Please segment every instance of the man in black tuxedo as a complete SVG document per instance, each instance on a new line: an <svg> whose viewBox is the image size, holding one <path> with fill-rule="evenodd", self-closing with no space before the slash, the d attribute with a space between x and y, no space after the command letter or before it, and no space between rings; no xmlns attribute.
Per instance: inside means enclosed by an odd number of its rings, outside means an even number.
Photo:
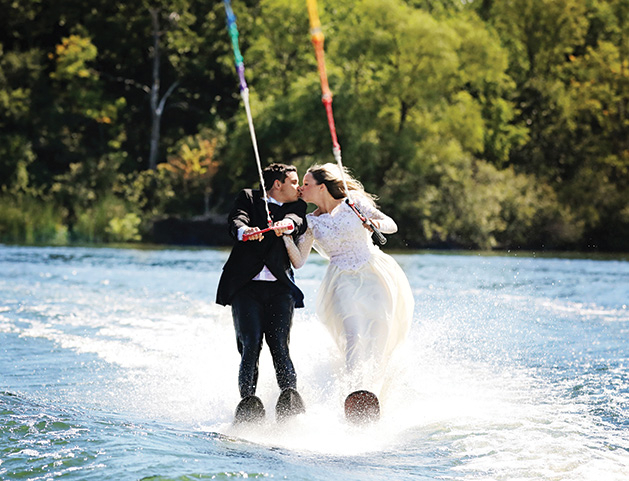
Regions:
<svg viewBox="0 0 629 481"><path fill-rule="evenodd" d="M303 307L303 294L294 281L294 276L282 235L302 235L306 229L306 203L299 198L299 179L295 167L282 164L272 164L263 170L263 179L267 190L268 206L275 230L261 235L260 230L268 227L268 218L262 191L246 189L240 192L229 215L229 233L236 242L226 263L219 283L216 302L221 305L231 305L238 348L241 358L238 381L242 400L236 411L236 421L250 420L265 416L261 401L255 395L258 376L258 362L264 338L269 347L273 360L278 384L282 392L276 408L277 417L304 411L303 403L296 389L296 374L289 352L289 337L294 309Z"/></svg>

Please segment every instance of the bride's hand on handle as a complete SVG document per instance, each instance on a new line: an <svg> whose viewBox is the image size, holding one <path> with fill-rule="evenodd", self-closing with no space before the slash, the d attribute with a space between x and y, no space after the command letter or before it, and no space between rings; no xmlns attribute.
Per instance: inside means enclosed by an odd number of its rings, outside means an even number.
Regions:
<svg viewBox="0 0 629 481"><path fill-rule="evenodd" d="M374 219L369 219L368 221L363 223L363 227L365 227L369 232L373 233L374 231L371 225L373 225L376 229L380 230L380 226L378 220Z"/></svg>
<svg viewBox="0 0 629 481"><path fill-rule="evenodd" d="M291 234L294 229L294 223L290 220L285 219L275 222L274 229L276 236L281 236L285 234Z"/></svg>

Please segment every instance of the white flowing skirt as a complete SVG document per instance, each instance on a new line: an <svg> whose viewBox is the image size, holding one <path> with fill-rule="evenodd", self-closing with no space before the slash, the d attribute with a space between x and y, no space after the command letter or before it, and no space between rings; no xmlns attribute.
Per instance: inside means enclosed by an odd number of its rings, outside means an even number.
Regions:
<svg viewBox="0 0 629 481"><path fill-rule="evenodd" d="M355 382L364 386L356 386L368 390L370 384L376 383L395 348L406 338L413 315L414 301L409 283L402 269L391 256L377 249L366 264L354 271L343 270L331 264L329 265L318 293L317 306L317 316L326 325L339 348L345 356L348 371L356 373L358 378Z"/></svg>

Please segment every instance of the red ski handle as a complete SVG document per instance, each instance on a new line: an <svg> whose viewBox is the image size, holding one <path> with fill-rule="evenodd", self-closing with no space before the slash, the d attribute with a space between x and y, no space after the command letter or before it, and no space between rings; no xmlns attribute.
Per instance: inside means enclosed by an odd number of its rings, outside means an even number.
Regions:
<svg viewBox="0 0 629 481"><path fill-rule="evenodd" d="M368 225L372 229L373 237L377 244L381 245L381 246L386 244L387 240L386 238L370 219L365 216L358 208L355 204L348 199L346 199L346 202L358 216L362 222Z"/></svg>
<svg viewBox="0 0 629 481"><path fill-rule="evenodd" d="M256 235L259 234L264 234L270 231L286 228L286 225L274 225L247 235L243 235L243 241L248 241L251 237Z"/></svg>

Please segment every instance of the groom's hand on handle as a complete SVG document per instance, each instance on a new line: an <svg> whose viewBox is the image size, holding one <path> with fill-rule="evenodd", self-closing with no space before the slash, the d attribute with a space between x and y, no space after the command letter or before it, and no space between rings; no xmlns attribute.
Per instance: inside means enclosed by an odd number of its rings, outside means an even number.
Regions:
<svg viewBox="0 0 629 481"><path fill-rule="evenodd" d="M265 233L273 230L278 237L283 235L292 233L294 229L294 223L290 220L286 219L286 220L277 221L270 227L261 230L257 227L252 227L248 228L243 232L243 236L242 241L248 241L255 240L262 241Z"/></svg>
<svg viewBox="0 0 629 481"><path fill-rule="evenodd" d="M255 240L262 241L264 235L264 231L262 231L257 227L250 227L245 230L243 234L243 241L250 241Z"/></svg>

